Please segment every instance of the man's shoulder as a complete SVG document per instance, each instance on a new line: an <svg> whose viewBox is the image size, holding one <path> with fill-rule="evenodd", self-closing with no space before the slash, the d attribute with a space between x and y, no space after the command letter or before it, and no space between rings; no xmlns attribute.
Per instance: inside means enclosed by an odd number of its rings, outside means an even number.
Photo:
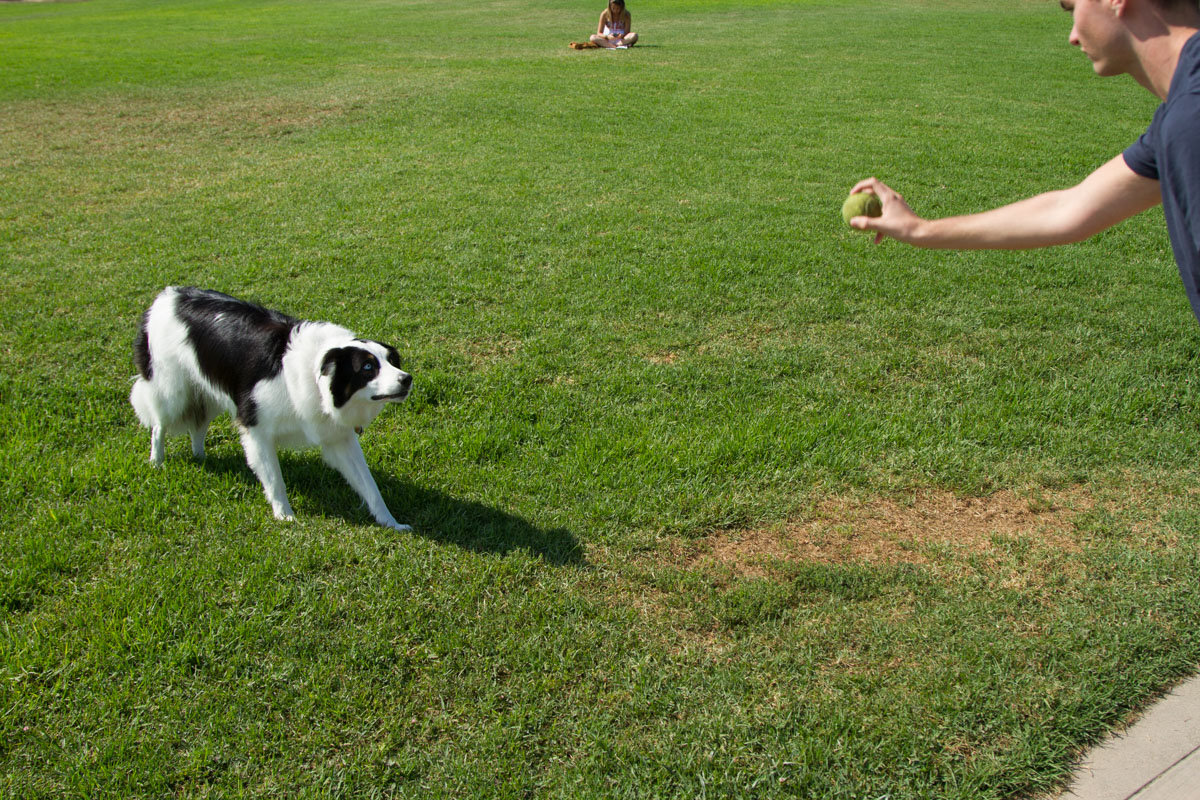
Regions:
<svg viewBox="0 0 1200 800"><path fill-rule="evenodd" d="M1189 38L1183 46L1169 92L1166 104L1169 108L1169 115L1173 116L1178 113L1185 113L1190 116L1192 112L1200 103L1200 31Z"/></svg>
<svg viewBox="0 0 1200 800"><path fill-rule="evenodd" d="M1175 79L1181 83L1177 90L1173 84L1171 90L1172 99L1177 95L1195 94L1200 93L1200 32L1197 32L1186 41L1181 51Z"/></svg>

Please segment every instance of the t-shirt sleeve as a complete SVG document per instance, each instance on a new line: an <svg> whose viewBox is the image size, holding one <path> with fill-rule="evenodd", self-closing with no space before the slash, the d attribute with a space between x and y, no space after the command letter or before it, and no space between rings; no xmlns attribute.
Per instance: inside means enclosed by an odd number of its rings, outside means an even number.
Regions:
<svg viewBox="0 0 1200 800"><path fill-rule="evenodd" d="M1124 161L1132 171L1140 176L1154 180L1160 180L1157 153L1155 144L1158 140L1157 131L1163 107L1162 105L1156 111L1149 127L1138 139L1123 152Z"/></svg>

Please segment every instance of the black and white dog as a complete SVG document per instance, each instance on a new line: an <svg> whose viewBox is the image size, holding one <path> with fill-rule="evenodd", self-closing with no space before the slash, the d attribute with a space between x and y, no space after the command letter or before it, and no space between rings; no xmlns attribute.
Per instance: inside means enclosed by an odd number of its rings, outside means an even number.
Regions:
<svg viewBox="0 0 1200 800"><path fill-rule="evenodd" d="M355 338L351 332L332 323L303 321L218 292L185 287L167 287L145 313L134 345L134 359L139 373L129 398L141 423L151 430L151 464L162 465L167 434L190 433L194 457L203 459L205 434L213 419L226 410L234 416L248 464L260 481L276 518L293 520L276 449L321 446L323 459L341 473L363 499L378 523L401 531L410 527L399 524L388 510L364 458L357 436L388 404L406 399L413 377L400 369L398 352L387 344Z"/></svg>

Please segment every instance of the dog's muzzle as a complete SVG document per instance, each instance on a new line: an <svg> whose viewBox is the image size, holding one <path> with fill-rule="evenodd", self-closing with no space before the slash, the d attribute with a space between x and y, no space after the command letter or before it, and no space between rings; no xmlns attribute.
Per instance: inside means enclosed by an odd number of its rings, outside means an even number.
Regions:
<svg viewBox="0 0 1200 800"><path fill-rule="evenodd" d="M410 393L412 382L412 376L406 374L399 384L397 391L391 393L375 395L370 398L374 401L400 402L404 400Z"/></svg>

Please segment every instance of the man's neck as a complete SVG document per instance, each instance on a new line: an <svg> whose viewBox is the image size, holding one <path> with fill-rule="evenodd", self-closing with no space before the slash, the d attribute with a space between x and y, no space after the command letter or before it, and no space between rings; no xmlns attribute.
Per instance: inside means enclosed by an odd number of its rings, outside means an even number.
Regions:
<svg viewBox="0 0 1200 800"><path fill-rule="evenodd" d="M1185 12L1165 13L1152 3L1142 2L1133 6L1133 15L1126 20L1132 37L1136 63L1130 71L1131 76L1149 91L1165 101L1183 48L1187 41L1200 30L1200 11L1190 9Z"/></svg>
<svg viewBox="0 0 1200 800"><path fill-rule="evenodd" d="M1142 56L1142 63L1144 70L1144 80L1135 76L1143 86L1163 100L1167 99L1182 50L1187 41L1200 30L1195 28L1176 27L1145 51Z"/></svg>

